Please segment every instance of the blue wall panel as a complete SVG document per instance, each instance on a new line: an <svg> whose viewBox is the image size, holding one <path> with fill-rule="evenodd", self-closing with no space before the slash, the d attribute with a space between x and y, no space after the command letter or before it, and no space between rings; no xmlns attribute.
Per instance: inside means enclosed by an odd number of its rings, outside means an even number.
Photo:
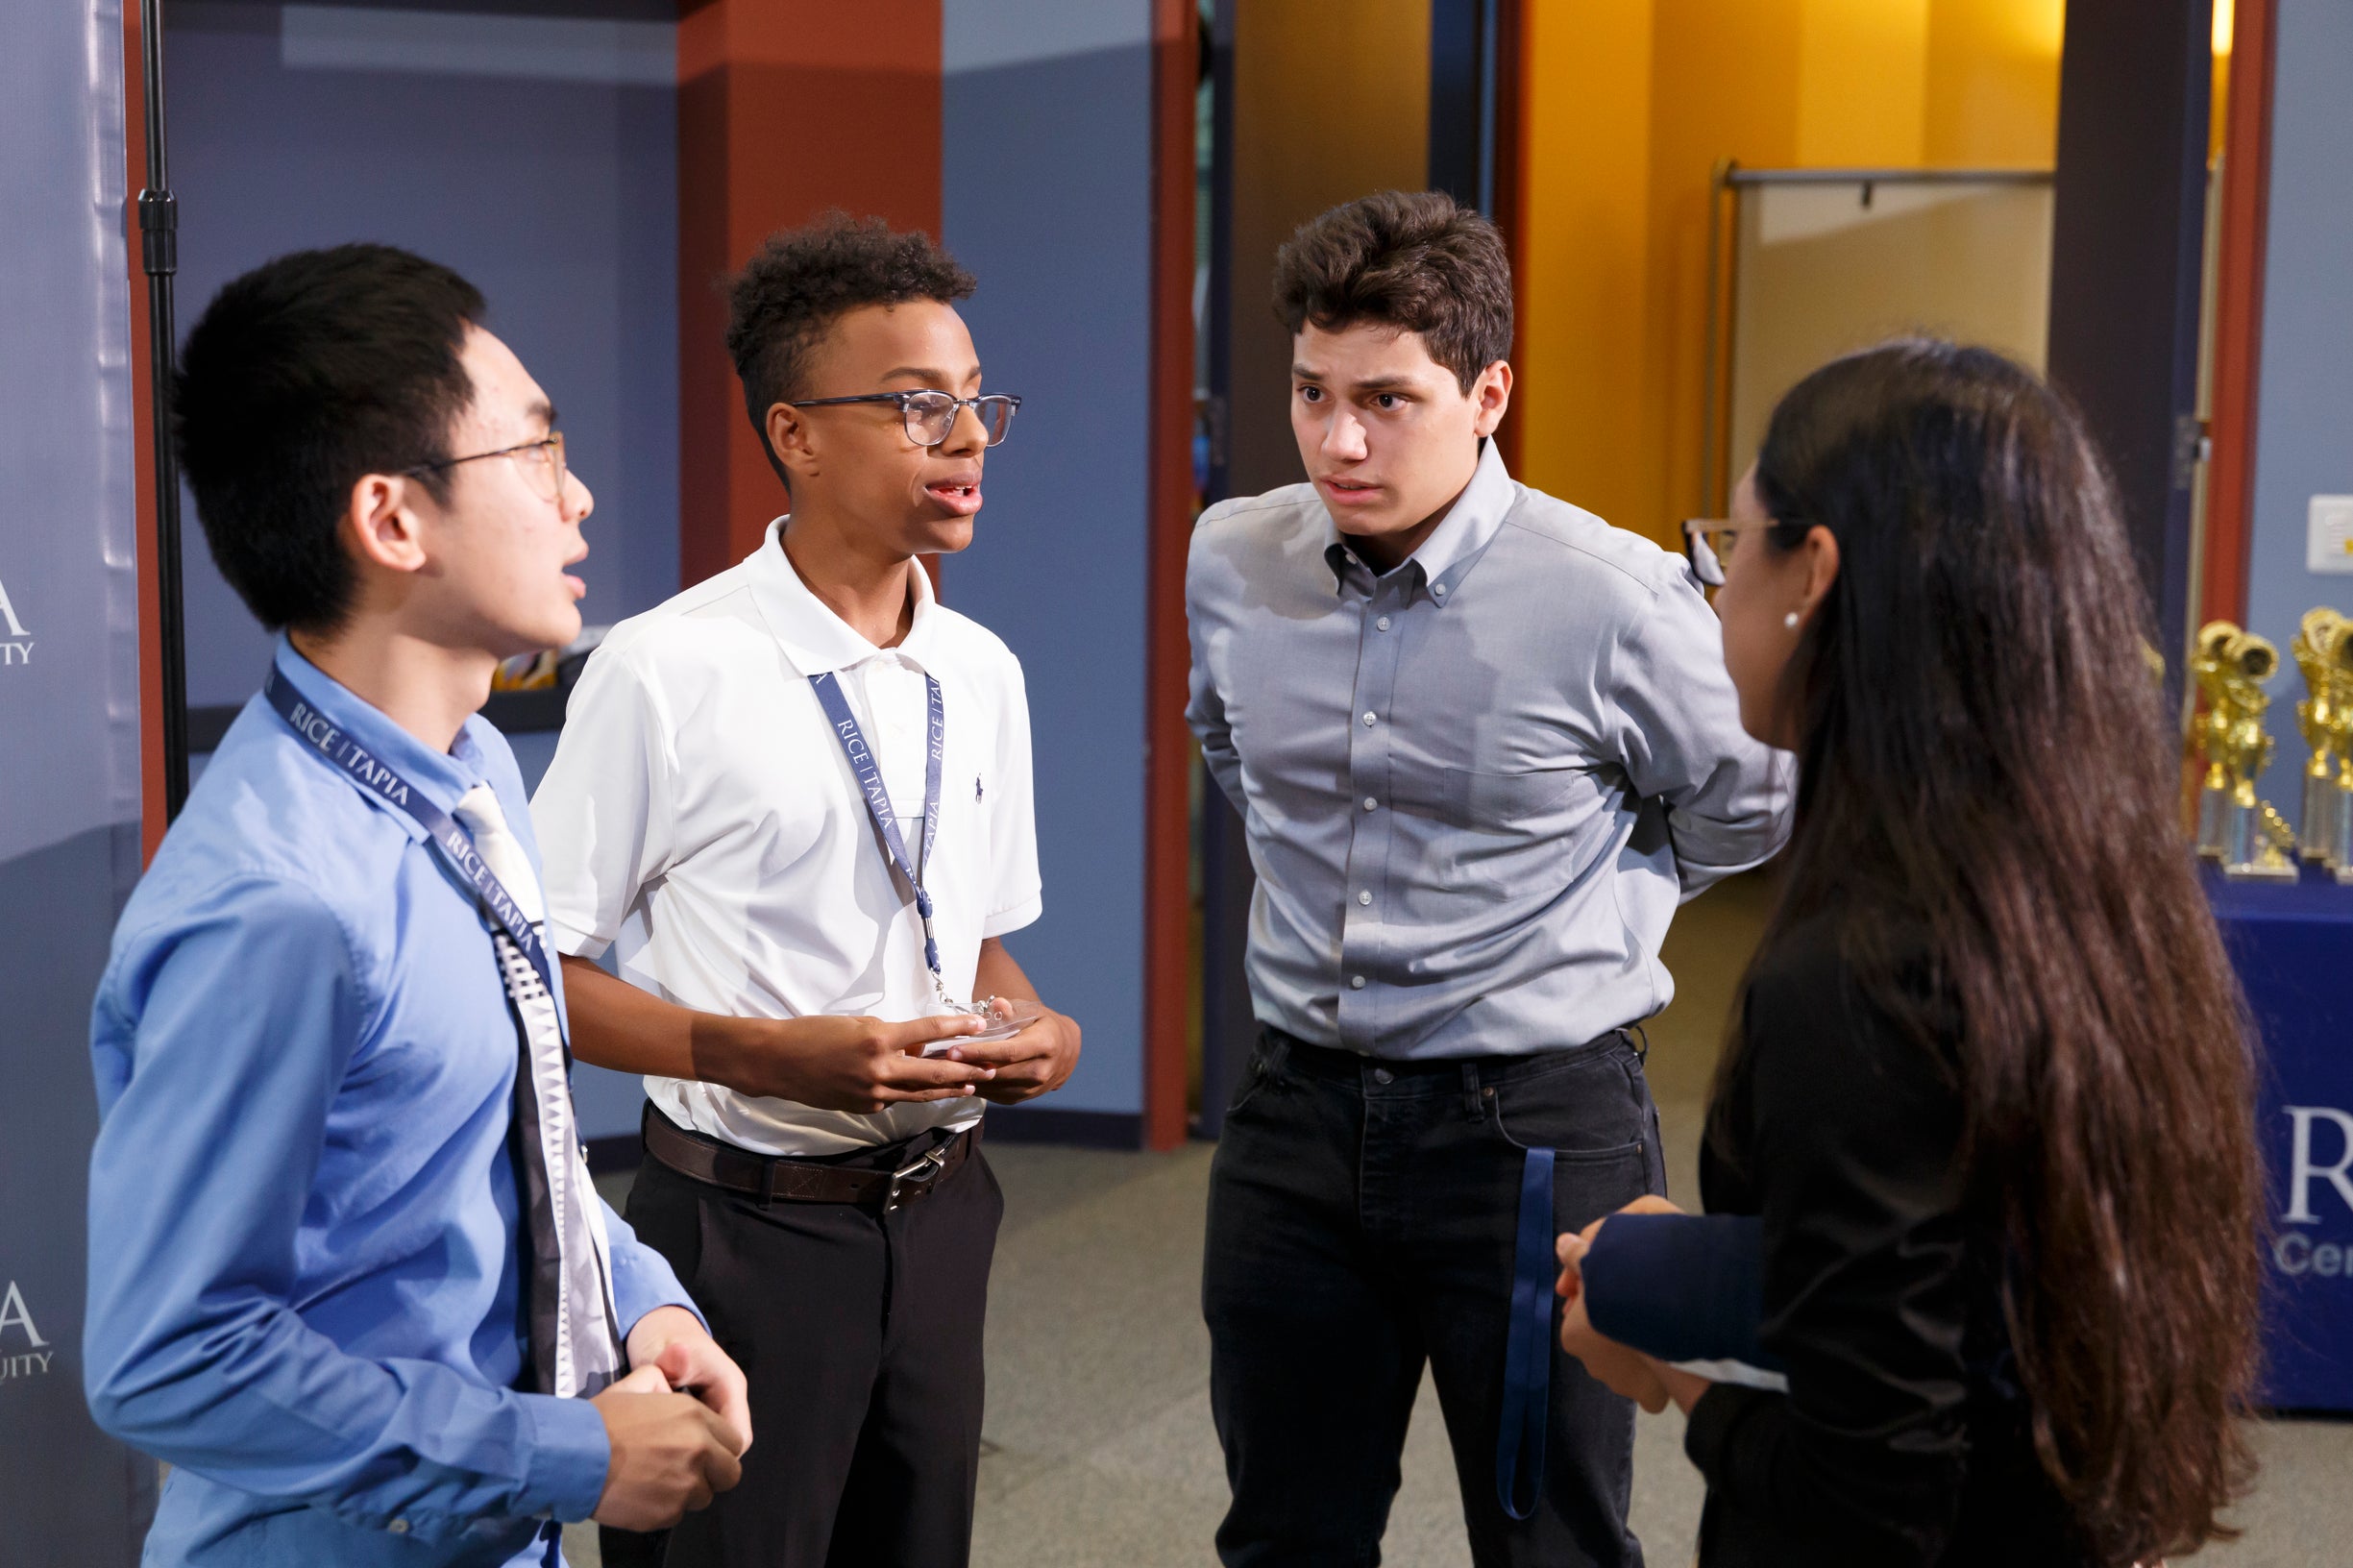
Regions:
<svg viewBox="0 0 2353 1568"><path fill-rule="evenodd" d="M2286 652L2304 610L2324 603L2353 615L2353 576L2313 575L2306 570L2307 505L2314 494L2353 494L2353 204L2346 201L2346 171L2353 168L2353 120L2344 113L2343 84L2353 69L2353 9L2337 0L2282 0L2279 12L2248 603L2248 625L2280 645L2285 672L2271 686L2270 728L2279 748L2260 789L2293 822L2301 819L2301 771L2310 757L2292 710L2305 686Z"/></svg>
<svg viewBox="0 0 2353 1568"><path fill-rule="evenodd" d="M1088 1041L1078 1074L1047 1106L1135 1114L1142 1105L1144 735L1151 196L1151 71L1145 0L947 0L944 32L944 226L945 241L981 283L966 307L989 387L1027 400L1008 445L992 453L975 544L944 568L947 601L999 633L1023 661L1034 725L1044 919L1009 943L1050 1002L1080 1019Z"/></svg>
<svg viewBox="0 0 2353 1568"><path fill-rule="evenodd" d="M156 1466L97 1431L83 1400L86 1169L98 1119L88 1046L88 1014L119 907L139 869L139 725L134 478L144 453L134 427L129 262L125 249L123 19L115 0L50 0L0 10L0 468L9 495L0 512L0 1563L125 1566L135 1561L153 1500Z"/></svg>
<svg viewBox="0 0 2353 1568"><path fill-rule="evenodd" d="M190 0L169 7L173 179L182 209L180 294L183 330L222 283L261 260L293 249L360 239L401 244L456 268L488 296L490 328L511 344L558 404L575 466L596 493L584 615L607 623L654 604L677 589L676 155L674 87L646 83L643 63L600 43L599 24L542 18L483 18L427 12L347 12L329 8L293 8ZM187 570L190 702L239 702L257 687L268 642L213 569L190 513ZM478 37L486 26L521 70L543 58L573 73L567 80L487 74ZM437 43L470 51L468 71L427 70ZM288 64L289 58L383 61L377 68ZM601 60L618 61L620 80L593 80Z"/></svg>

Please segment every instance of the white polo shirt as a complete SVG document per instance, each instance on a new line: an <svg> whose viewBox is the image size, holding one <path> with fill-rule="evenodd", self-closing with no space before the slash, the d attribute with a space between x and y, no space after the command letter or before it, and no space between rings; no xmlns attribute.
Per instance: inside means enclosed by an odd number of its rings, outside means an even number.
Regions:
<svg viewBox="0 0 2353 1568"><path fill-rule="evenodd" d="M589 660L571 698L558 749L531 803L543 854L551 941L562 953L596 958L616 943L621 977L650 992L694 1010L749 1018L864 1014L897 1022L937 1013L916 910L900 891L844 753L809 678L833 671L877 759L910 855L920 853L929 674L944 688L944 734L940 828L925 868L946 989L970 997L980 942L1034 922L1042 908L1034 825L1029 720L1019 662L996 635L934 600L925 573L909 566L918 594L910 633L896 649L877 649L807 589L779 545L780 517L748 559L613 629ZM822 1110L694 1081L648 1077L651 1101L677 1123L760 1153L811 1157L900 1140L931 1127L970 1125L982 1113L978 1098L901 1106L871 1115Z"/></svg>

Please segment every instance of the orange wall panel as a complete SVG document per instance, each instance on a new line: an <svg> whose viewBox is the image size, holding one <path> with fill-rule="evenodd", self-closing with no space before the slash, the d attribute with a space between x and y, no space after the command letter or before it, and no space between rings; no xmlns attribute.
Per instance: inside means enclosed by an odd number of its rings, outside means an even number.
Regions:
<svg viewBox="0 0 2353 1568"><path fill-rule="evenodd" d="M714 0L681 21L679 53L680 567L682 585L699 581L748 554L787 501L744 406L740 385L724 350L724 282L774 230L807 221L831 207L938 234L942 224L940 0L873 0L851 9L814 0Z"/></svg>

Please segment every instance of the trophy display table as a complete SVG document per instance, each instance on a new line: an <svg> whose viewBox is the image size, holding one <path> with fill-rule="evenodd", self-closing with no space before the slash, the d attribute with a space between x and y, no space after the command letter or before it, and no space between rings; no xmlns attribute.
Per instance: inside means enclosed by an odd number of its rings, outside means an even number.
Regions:
<svg viewBox="0 0 2353 1568"><path fill-rule="evenodd" d="M2353 1410L2353 890L2309 865L2295 884L2231 882L2206 870L2209 895L2261 1035L2264 1050L2257 1104L2257 1132L2268 1177L2264 1404L2280 1410Z"/></svg>

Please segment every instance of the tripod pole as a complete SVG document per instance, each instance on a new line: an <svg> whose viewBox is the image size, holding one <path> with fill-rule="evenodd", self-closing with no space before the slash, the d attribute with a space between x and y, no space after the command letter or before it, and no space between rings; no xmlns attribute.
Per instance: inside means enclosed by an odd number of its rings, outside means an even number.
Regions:
<svg viewBox="0 0 2353 1568"><path fill-rule="evenodd" d="M152 458L156 510L157 606L160 660L166 823L178 817L187 796L189 762L180 514L180 488L171 422L171 402L176 355L172 281L177 269L177 209L167 182L159 0L140 0L146 171L146 186L135 199L143 265L148 282Z"/></svg>

